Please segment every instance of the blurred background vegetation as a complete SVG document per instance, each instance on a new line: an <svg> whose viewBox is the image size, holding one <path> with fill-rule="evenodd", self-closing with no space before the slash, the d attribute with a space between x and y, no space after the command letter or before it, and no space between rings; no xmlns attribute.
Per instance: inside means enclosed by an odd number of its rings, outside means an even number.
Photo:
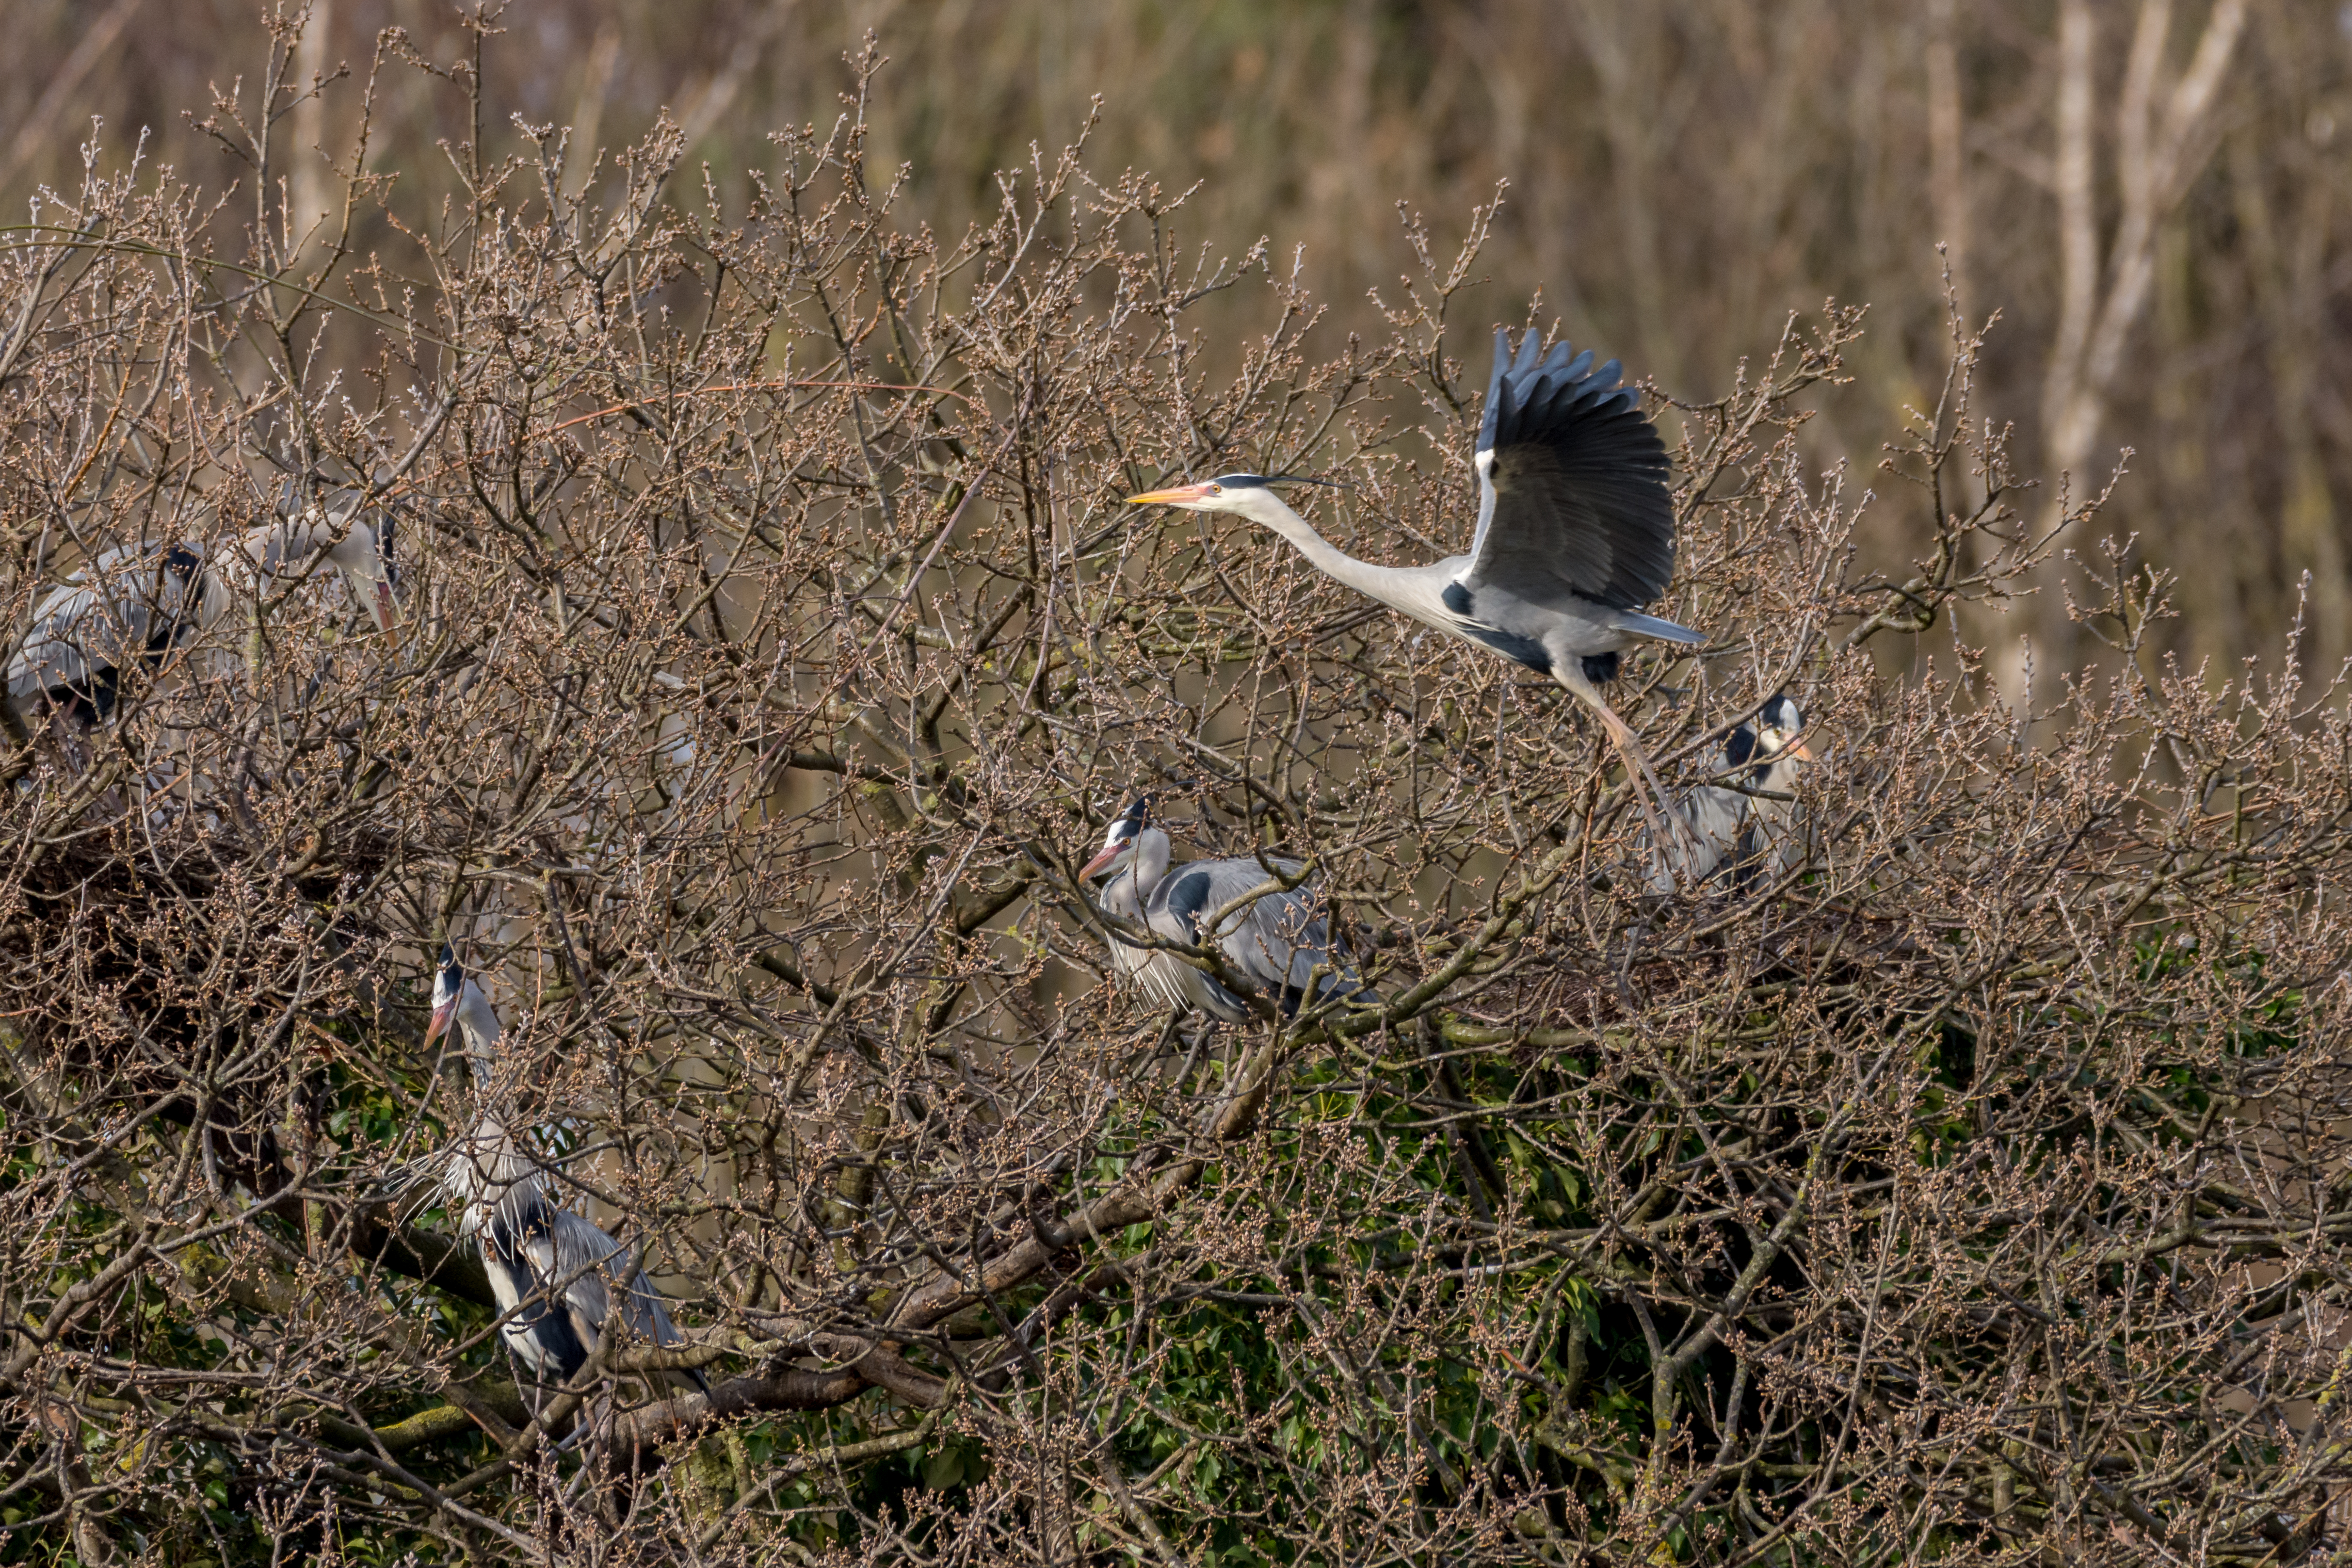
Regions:
<svg viewBox="0 0 2352 1568"><path fill-rule="evenodd" d="M1371 324L1411 257L1397 204L1424 214L1445 249L1501 180L1509 186L1481 287L1463 297L1448 347L1484 374L1484 326L1541 310L1678 399L1722 396L1739 358L1769 348L1785 315L1835 297L1872 307L1857 388L1819 416L1814 455L1868 471L1907 406L1931 406L1949 344L1943 269L1972 318L1999 309L1979 408L2015 422L2020 469L2103 480L2124 445L2138 454L2110 516L2183 583L2170 651L2218 663L2277 646L2310 573L2306 668L2332 670L2352 645L2352 574L2344 538L2352 478L2352 401L2347 401L2347 157L2352 157L2352 5L2324 0L1663 0L1573 5L1567 0L530 0L501 12L485 59L489 146L520 146L509 116L577 126L579 149L624 147L667 110L685 127L721 202L739 208L779 126L833 120L853 76L844 58L870 30L891 62L871 112L877 167L907 166L898 214L953 234L995 204L993 172L1076 137L1100 96L1088 166L1101 178L1148 168L1173 192L1201 183L1171 225L1179 243L1238 255L1263 235L1277 276L1303 251L1301 279L1328 308L1320 347ZM91 116L106 121L100 162L119 165L144 130L152 157L215 189L240 172L194 126L214 89L257 79L266 35L255 0L8 0L13 69L0 75L0 191L16 213L37 183L73 180ZM340 202L317 148L346 160L369 60L386 27L445 64L468 53L460 11L445 0L318 0L298 63L305 76L349 64L355 78L297 113L290 210ZM407 171L467 136L464 93L406 71L388 73L368 166ZM1213 359L1273 320L1271 301L1244 287L1208 314ZM2015 624L2071 640L2053 591Z"/></svg>

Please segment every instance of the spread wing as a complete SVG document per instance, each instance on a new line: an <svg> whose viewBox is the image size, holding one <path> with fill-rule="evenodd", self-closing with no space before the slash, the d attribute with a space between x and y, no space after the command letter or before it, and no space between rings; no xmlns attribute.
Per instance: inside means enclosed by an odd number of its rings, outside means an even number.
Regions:
<svg viewBox="0 0 2352 1568"><path fill-rule="evenodd" d="M1672 578L1675 539L1665 448L1633 389L1620 385L1620 366L1613 361L1594 371L1591 351L1576 356L1564 341L1538 358L1538 337L1530 329L1513 360L1507 332L1497 330L1495 362L1478 447L1482 507L1469 566L1459 580L1466 587L1496 586L1534 604L1557 604L1570 594L1618 610L1635 610L1662 595Z"/></svg>

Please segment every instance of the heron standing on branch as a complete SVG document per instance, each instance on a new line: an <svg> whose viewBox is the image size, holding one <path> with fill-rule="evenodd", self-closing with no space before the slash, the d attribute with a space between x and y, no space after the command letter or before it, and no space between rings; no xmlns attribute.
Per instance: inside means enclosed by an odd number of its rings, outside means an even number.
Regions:
<svg viewBox="0 0 2352 1568"><path fill-rule="evenodd" d="M552 1176L521 1150L504 1123L486 1108L446 1158L441 1185L461 1234L474 1239L502 1317L499 1332L507 1347L541 1385L568 1383L588 1363L616 1316L635 1338L654 1347L684 1343L653 1282L635 1263L634 1254L589 1219L562 1206L551 1194ZM426 1045L454 1027L461 1040L478 1091L487 1094L502 1027L486 995L444 946L436 979ZM674 1386L708 1389L701 1372L658 1374Z"/></svg>
<svg viewBox="0 0 2352 1568"><path fill-rule="evenodd" d="M1385 567L1354 559L1326 541L1270 486L1294 476L1237 474L1131 497L1129 504L1165 504L1196 511L1235 513L1279 533L1325 574L1454 637L1480 645L1553 680L1592 711L1658 805L1665 799L1631 729L1602 698L1597 685L1616 677L1621 653L1644 638L1693 646L1706 643L1705 634L1640 612L1664 592L1674 572L1675 528L1664 444L1613 361L1594 371L1591 351L1577 356L1565 341L1543 354L1536 332L1527 332L1514 359L1508 332L1497 330L1494 367L1474 461L1482 495L1470 552L1417 567Z"/></svg>
<svg viewBox="0 0 2352 1568"><path fill-rule="evenodd" d="M298 517L248 531L208 564L201 544L127 546L105 551L39 602L28 632L6 667L7 699L20 715L55 709L84 727L105 722L114 709L123 672L139 662L159 666L173 650L222 621L236 604L262 591L264 582L298 579L320 560L337 569L378 630L397 637L394 522L389 512L360 516L361 492L343 488Z"/></svg>
<svg viewBox="0 0 2352 1568"><path fill-rule="evenodd" d="M1187 862L1171 875L1171 843L1167 833L1150 821L1150 797L1138 799L1112 823L1100 852L1078 871L1081 881L1108 875L1099 899L1105 912L1141 925L1164 942L1215 951L1228 978L1272 1001L1288 1017L1305 1001L1341 998L1377 1002L1335 950L1319 897L1309 888L1280 886L1303 869L1295 860L1239 857ZM1153 1000L1234 1024L1253 1017L1249 1005L1223 980L1168 948L1143 946L1112 929L1111 953L1118 973ZM1267 890L1219 919L1219 913L1259 889Z"/></svg>

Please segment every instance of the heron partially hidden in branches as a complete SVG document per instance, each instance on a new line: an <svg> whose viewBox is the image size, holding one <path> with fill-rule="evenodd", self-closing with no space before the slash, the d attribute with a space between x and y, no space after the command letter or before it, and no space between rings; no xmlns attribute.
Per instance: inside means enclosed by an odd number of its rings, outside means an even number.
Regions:
<svg viewBox="0 0 2352 1568"><path fill-rule="evenodd" d="M1778 693L1760 706L1753 725L1740 724L1724 739L1719 781L1699 785L1675 801L1673 808L1685 831L1660 846L1652 843L1645 886L1652 894L1670 895L1682 887L1696 887L1727 864L1739 875L1776 875L1796 866L1805 851L1795 802L1785 799L1813 754L1802 737L1805 720L1794 701Z"/></svg>
<svg viewBox="0 0 2352 1568"><path fill-rule="evenodd" d="M563 1207L552 1193L552 1175L520 1149L507 1124L486 1105L443 1165L442 1189L461 1233L475 1240L502 1317L499 1331L506 1346L541 1385L568 1383L590 1361L616 1319L633 1337L654 1346L684 1343L654 1284L635 1264L634 1254L591 1220ZM426 1044L453 1028L458 1032L478 1091L488 1095L502 1027L486 995L445 946L436 978ZM658 1375L675 1387L708 1388L698 1370Z"/></svg>
<svg viewBox="0 0 2352 1568"><path fill-rule="evenodd" d="M1253 1017L1252 1009L1227 981L1268 999L1290 1016L1304 1003L1338 997L1372 1004L1378 1000L1336 950L1319 897L1309 886L1282 886L1303 871L1300 862L1280 858L1232 857L1186 862L1171 874L1171 841L1150 819L1151 798L1139 798L1111 824L1101 850L1079 870L1080 880L1108 876L1099 899L1105 912L1141 925L1162 942L1214 951L1223 969L1223 977L1192 963L1173 948L1144 946L1113 929L1110 951L1118 972L1152 1000L1236 1024Z"/></svg>
<svg viewBox="0 0 2352 1568"><path fill-rule="evenodd" d="M40 601L27 632L6 667L7 701L22 715L51 709L85 727L104 722L115 708L124 671L142 662L159 666L172 651L222 621L235 606L263 591L265 582L298 579L321 560L336 569L379 631L396 638L398 621L394 518L389 512L362 513L362 492L347 487L294 517L248 531L209 561L202 544L132 545L106 550Z"/></svg>
<svg viewBox="0 0 2352 1568"><path fill-rule="evenodd" d="M1663 594L1672 579L1675 538L1665 446L1633 388L1621 385L1617 361L1593 370L1591 351L1579 355L1563 340L1543 354L1537 333L1526 333L1514 358L1507 331L1497 330L1494 367L1474 461L1482 493L1471 550L1419 567L1391 567L1356 559L1328 542L1270 487L1292 476L1241 473L1131 497L1129 502L1239 515L1279 533L1325 574L1454 637L1483 646L1553 680L1591 710L1660 807L1666 800L1630 727L1604 701L1597 686L1617 676L1621 653L1643 638L1696 646L1706 635L1640 611Z"/></svg>

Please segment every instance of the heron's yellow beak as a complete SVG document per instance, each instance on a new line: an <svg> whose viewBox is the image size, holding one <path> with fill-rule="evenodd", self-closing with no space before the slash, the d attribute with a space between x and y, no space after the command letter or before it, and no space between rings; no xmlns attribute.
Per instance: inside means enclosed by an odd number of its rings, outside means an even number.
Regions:
<svg viewBox="0 0 2352 1568"><path fill-rule="evenodd" d="M457 1009L457 998L453 998L433 1010L425 1037L424 1044L428 1047L447 1030Z"/></svg>
<svg viewBox="0 0 2352 1568"><path fill-rule="evenodd" d="M1808 745L1800 738L1786 748L1788 754L1804 761L1811 762L1814 759L1813 754Z"/></svg>
<svg viewBox="0 0 2352 1568"><path fill-rule="evenodd" d="M1110 864L1130 846L1126 841L1107 846L1081 868L1078 873L1078 881L1089 880Z"/></svg>
<svg viewBox="0 0 2352 1568"><path fill-rule="evenodd" d="M1201 500L1212 494L1217 487L1212 483L1202 483L1153 491L1128 497L1127 505L1181 504Z"/></svg>

